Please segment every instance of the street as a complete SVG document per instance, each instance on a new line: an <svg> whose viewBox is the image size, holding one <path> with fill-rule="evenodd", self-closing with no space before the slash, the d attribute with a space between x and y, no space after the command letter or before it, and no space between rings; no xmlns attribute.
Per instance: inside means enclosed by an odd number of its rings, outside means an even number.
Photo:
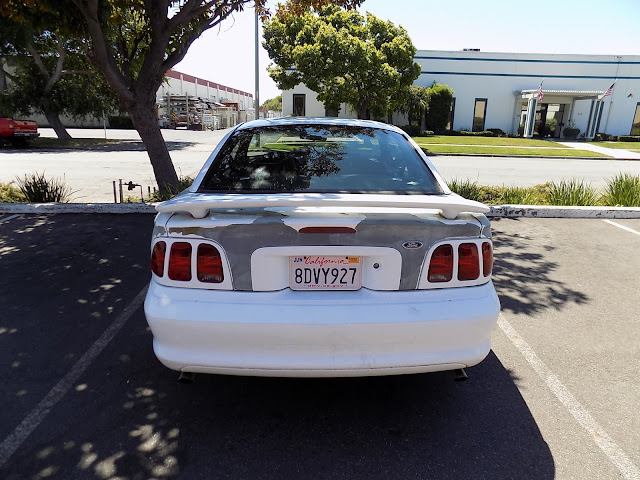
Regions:
<svg viewBox="0 0 640 480"><path fill-rule="evenodd" d="M0 183L7 183L24 174L34 172L45 172L46 177L63 177L71 189L73 202L114 202L113 181L121 180L143 185L144 194L155 185L151 164L142 144L138 139L137 132L129 130L107 130L108 138L128 140L122 143L99 145L85 149L75 149L45 148L36 150L0 149ZM595 188L604 188L606 180L621 172L640 175L640 161L631 161L607 159L525 158L448 156L432 156L432 161L446 180L466 178L484 185L529 186L576 177L591 183ZM174 164L179 175L195 176L217 144L229 130L223 130L202 132L182 130L163 130ZM69 129L73 137L80 138L105 138L101 129ZM125 189L125 194L139 199L140 191L137 187L130 192ZM52 129L42 128L42 136L53 137Z"/></svg>

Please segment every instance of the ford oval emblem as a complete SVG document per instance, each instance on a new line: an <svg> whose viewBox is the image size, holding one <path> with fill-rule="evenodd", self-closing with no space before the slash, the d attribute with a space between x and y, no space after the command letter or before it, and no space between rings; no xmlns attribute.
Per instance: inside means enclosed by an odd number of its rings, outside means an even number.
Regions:
<svg viewBox="0 0 640 480"><path fill-rule="evenodd" d="M407 241L402 244L403 247L407 249L417 249L422 247L423 245L423 243L418 241Z"/></svg>

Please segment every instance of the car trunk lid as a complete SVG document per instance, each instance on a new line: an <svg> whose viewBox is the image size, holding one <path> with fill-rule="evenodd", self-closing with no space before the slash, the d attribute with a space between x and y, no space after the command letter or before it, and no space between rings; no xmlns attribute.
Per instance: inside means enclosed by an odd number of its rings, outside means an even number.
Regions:
<svg viewBox="0 0 640 480"><path fill-rule="evenodd" d="M196 218L183 211L160 216L167 221L163 227L157 224L156 233L160 235L179 236L212 240L223 248L229 260L235 290L276 290L288 287L289 257L296 255L343 255L361 257L363 264L363 287L384 290L411 290L417 287L424 258L432 245L447 238L477 238L482 235L484 224L473 214L460 213L454 220L444 219L435 209L372 207L275 207L208 210L206 217ZM376 277L371 269L376 263L383 269L376 268Z"/></svg>

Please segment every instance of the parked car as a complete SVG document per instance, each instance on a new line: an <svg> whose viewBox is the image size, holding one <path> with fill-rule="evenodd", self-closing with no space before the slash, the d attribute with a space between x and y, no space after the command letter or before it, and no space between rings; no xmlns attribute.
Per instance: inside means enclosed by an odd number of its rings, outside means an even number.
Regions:
<svg viewBox="0 0 640 480"><path fill-rule="evenodd" d="M10 143L14 146L18 147L27 146L28 141L38 137L40 135L37 131L37 122L28 120L22 121L6 118L0 118L0 142Z"/></svg>
<svg viewBox="0 0 640 480"><path fill-rule="evenodd" d="M481 362L489 352L491 331L497 320L500 305L491 279L493 259L490 223L484 215L488 207L452 193L422 150L401 129L377 122L339 119L284 118L254 121L237 126L218 145L189 189L158 206L151 247L152 277L145 302L145 313L153 335L154 353L165 366L178 371L261 376L359 376L400 374L461 369Z"/></svg>

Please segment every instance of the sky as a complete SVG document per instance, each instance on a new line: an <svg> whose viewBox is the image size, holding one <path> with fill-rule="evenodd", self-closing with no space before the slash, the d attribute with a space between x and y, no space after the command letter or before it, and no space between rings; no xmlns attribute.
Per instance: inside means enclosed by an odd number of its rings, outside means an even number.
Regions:
<svg viewBox="0 0 640 480"><path fill-rule="evenodd" d="M360 10L402 26L407 30L417 50L460 50L464 48L478 48L482 51L501 52L616 55L640 55L640 0L538 0L531 2L508 0L395 0L365 0ZM174 68L179 71L251 93L255 92L255 32L255 20L251 4L247 4L245 11L237 13L217 27L209 30L193 43L184 60ZM260 48L260 103L281 93L266 71L270 61L265 49ZM276 2L270 1L268 6L273 7Z"/></svg>

